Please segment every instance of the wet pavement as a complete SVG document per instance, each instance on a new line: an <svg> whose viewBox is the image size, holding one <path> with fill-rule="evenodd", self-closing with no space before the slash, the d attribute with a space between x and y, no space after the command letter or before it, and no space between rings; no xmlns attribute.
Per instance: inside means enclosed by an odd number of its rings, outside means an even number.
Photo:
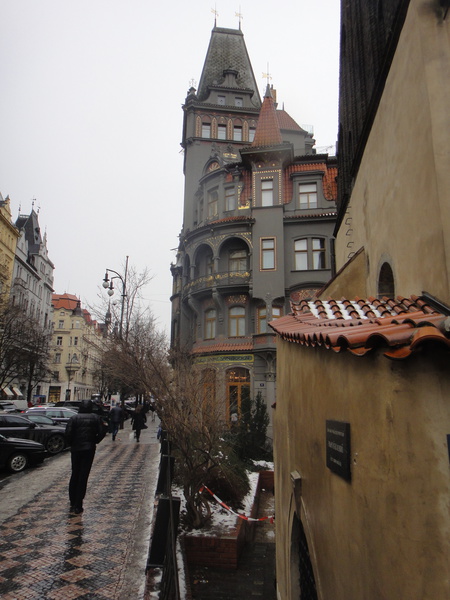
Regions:
<svg viewBox="0 0 450 600"><path fill-rule="evenodd" d="M66 452L45 461L43 465L0 480L0 597L4 600L113 600L143 599L145 588L145 572L159 463L159 443L156 438L157 424L149 420L147 430L142 431L140 443L136 443L128 421L113 443L110 434L99 444L90 476L82 515L69 514L68 485L70 474L70 453Z"/></svg>

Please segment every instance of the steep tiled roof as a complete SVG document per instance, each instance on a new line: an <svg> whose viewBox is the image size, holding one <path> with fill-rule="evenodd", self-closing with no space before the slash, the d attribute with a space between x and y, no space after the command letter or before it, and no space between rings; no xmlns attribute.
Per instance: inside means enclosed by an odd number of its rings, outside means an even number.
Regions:
<svg viewBox="0 0 450 600"><path fill-rule="evenodd" d="M307 346L320 346L338 353L346 350L358 356L362 356L376 348L385 348L384 356L395 359L404 359L420 348L427 342L437 342L450 349L450 317L439 312L431 307L423 297L413 296L409 298L397 297L397 300L385 298L381 300L375 298L350 300L304 301L291 304L292 313L271 322L269 326L285 340Z"/></svg>
<svg viewBox="0 0 450 600"><path fill-rule="evenodd" d="M270 85L267 85L266 92L261 109L255 133L254 139L251 145L253 147L261 147L279 145L283 142L276 112L277 113L270 89Z"/></svg>
<svg viewBox="0 0 450 600"><path fill-rule="evenodd" d="M252 67L246 47L243 34L240 30L230 29L226 28L214 27L211 36L209 45L198 88L198 100L203 101L208 97L209 91L209 87L213 85L220 85L224 78L224 71L231 68L236 70L238 74L236 83L239 89L249 89L254 91L252 101L256 107L260 107L260 100L257 83L253 73Z"/></svg>
<svg viewBox="0 0 450 600"><path fill-rule="evenodd" d="M290 115L283 109L277 109L276 114L279 126L279 128L284 130L305 131L302 127L300 127Z"/></svg>

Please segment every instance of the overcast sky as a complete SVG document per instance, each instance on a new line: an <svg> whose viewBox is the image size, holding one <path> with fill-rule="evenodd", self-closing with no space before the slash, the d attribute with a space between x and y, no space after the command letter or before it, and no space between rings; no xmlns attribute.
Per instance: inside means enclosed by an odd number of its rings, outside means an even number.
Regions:
<svg viewBox="0 0 450 600"><path fill-rule="evenodd" d="M339 0L258 0L215 1L207 0L159 2L152 0L0 0L0 193L10 196L13 216L30 213L34 199L42 231L47 231L49 255L55 266L55 292L76 294L85 306L97 304L106 267L123 273L125 255L138 272L147 266L154 278L144 293L160 328L170 333L171 264L182 224L183 182L181 146L183 104L192 79L198 84L217 9L217 26L239 28L238 12L242 13L241 28L262 96L267 82L262 75L269 70L279 103L301 125L313 125L317 150L333 152L337 136L337 117L339 45Z"/></svg>

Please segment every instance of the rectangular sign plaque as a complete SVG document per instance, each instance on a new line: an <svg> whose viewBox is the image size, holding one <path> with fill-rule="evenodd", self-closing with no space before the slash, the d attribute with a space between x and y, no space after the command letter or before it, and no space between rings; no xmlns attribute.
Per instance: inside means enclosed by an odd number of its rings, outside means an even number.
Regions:
<svg viewBox="0 0 450 600"><path fill-rule="evenodd" d="M331 471L348 481L351 481L350 446L350 423L342 422L331 420L326 420L326 465Z"/></svg>

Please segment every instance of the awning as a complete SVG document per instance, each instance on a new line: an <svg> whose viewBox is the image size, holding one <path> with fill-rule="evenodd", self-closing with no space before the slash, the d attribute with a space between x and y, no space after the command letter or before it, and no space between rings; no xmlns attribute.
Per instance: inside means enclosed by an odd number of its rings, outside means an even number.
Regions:
<svg viewBox="0 0 450 600"><path fill-rule="evenodd" d="M19 397L23 398L23 395L21 391L17 387L13 386L11 386L13 394L18 397Z"/></svg>
<svg viewBox="0 0 450 600"><path fill-rule="evenodd" d="M2 393L7 397L10 398L14 398L14 395L12 391L7 387L6 387L2 389Z"/></svg>

